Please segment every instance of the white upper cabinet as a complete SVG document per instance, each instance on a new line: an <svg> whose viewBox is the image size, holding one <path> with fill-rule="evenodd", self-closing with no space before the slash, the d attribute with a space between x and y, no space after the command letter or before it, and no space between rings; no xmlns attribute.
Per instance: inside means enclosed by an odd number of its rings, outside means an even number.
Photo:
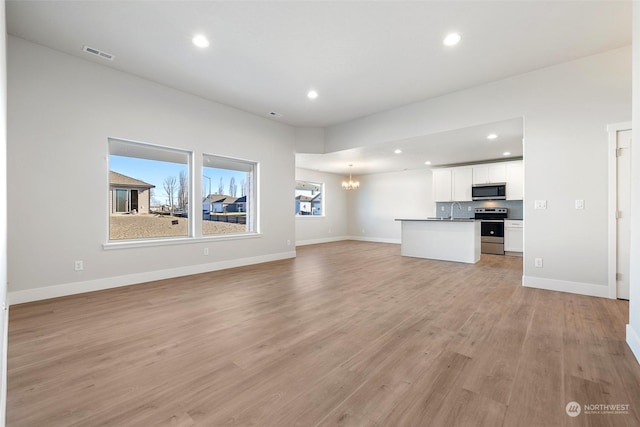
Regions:
<svg viewBox="0 0 640 427"><path fill-rule="evenodd" d="M484 184L489 182L489 165L477 165L472 168L472 177L473 175L472 182L474 184Z"/></svg>
<svg viewBox="0 0 640 427"><path fill-rule="evenodd" d="M524 193L523 184L523 161L515 161L437 169L432 170L433 176L433 187L434 201L439 202L462 201L472 201L471 189L474 184L506 183L507 200L523 200Z"/></svg>
<svg viewBox="0 0 640 427"><path fill-rule="evenodd" d="M473 166L473 184L503 183L507 181L506 163L495 163L493 164L479 165Z"/></svg>
<svg viewBox="0 0 640 427"><path fill-rule="evenodd" d="M524 196L524 186L523 165L523 161L517 161L515 162L511 162L506 165L506 179L507 185L506 189L507 195L507 200L523 200Z"/></svg>
<svg viewBox="0 0 640 427"><path fill-rule="evenodd" d="M434 201L439 202L445 202L452 201L452 172L450 168L446 168L444 169L435 169L432 171L433 177L433 187Z"/></svg>
<svg viewBox="0 0 640 427"><path fill-rule="evenodd" d="M471 191L472 185L472 167L457 167L452 169L452 200L457 201L472 201L472 195Z"/></svg>

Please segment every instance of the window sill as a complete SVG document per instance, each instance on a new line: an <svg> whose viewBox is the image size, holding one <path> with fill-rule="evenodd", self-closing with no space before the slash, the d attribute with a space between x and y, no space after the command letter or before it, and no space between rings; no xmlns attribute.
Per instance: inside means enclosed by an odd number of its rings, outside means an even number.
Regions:
<svg viewBox="0 0 640 427"><path fill-rule="evenodd" d="M153 239L137 240L115 241L110 241L103 244L103 250L111 250L137 248L147 247L168 246L176 245L200 243L218 241L237 240L259 238L263 237L261 233L244 233L242 234L206 235L198 237L185 237L175 238Z"/></svg>

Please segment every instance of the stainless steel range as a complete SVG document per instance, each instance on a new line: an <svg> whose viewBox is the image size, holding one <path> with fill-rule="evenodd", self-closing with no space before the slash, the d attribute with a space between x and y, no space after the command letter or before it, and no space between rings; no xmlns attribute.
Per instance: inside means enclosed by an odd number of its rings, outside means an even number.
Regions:
<svg viewBox="0 0 640 427"><path fill-rule="evenodd" d="M504 221L508 216L508 208L474 208L475 219L481 221L481 253L504 255Z"/></svg>

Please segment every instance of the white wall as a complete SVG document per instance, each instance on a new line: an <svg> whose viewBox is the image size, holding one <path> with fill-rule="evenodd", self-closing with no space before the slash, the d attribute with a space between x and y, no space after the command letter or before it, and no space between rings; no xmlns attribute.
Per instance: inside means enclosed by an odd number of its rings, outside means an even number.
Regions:
<svg viewBox="0 0 640 427"><path fill-rule="evenodd" d="M7 299L7 223L6 219L7 211L7 193L6 188L7 182L6 178L7 168L6 160L7 142L7 119L6 50L6 32L5 9L5 0L0 0L0 426L5 426L6 392L7 381L6 377L7 367L7 342L8 310L4 310Z"/></svg>
<svg viewBox="0 0 640 427"><path fill-rule="evenodd" d="M296 153L312 153L321 154L325 152L325 128L300 127L294 128L295 142L295 149Z"/></svg>
<svg viewBox="0 0 640 427"><path fill-rule="evenodd" d="M525 127L525 235L524 284L532 286L602 296L607 296L607 124L629 121L631 113L631 48L627 47L566 63L366 117L329 128L325 145L328 152L375 144L517 117L524 117ZM532 209L535 199L548 200L548 209L543 211ZM574 208L574 199L585 199L586 209L578 212ZM544 268L533 268L533 260L538 257L544 258ZM370 230L374 234L387 234L387 230Z"/></svg>
<svg viewBox="0 0 640 427"><path fill-rule="evenodd" d="M295 224L292 211L294 180L294 129L273 120L252 115L127 74L10 36L8 50L9 116L8 155L12 162L8 165L9 183L9 286L11 303L198 272L251 263L294 256ZM199 195L201 156L203 152L259 161L260 217L262 236L258 238L214 241L154 247L104 250L102 245L107 241L107 140L110 136L181 148L195 151L194 194ZM74 272L74 260L84 260L84 272ZM204 247L210 248L210 256L203 256ZM33 200L38 200L39 208L33 209Z"/></svg>
<svg viewBox="0 0 640 427"><path fill-rule="evenodd" d="M399 222L395 221L396 218L423 218L435 215L435 203L432 196L432 179L431 170L414 170L358 176L361 186L353 195L352 208L349 225L349 234L357 239L383 242L400 243L400 235L401 227Z"/></svg>
<svg viewBox="0 0 640 427"><path fill-rule="evenodd" d="M629 324L627 328L627 341L640 363L640 149L639 138L635 137L633 142L632 153L632 202L630 264L630 287ZM633 46L635 47L633 55L633 116L632 123L633 131L637 136L640 129L640 13L640 5L637 1L633 4Z"/></svg>
<svg viewBox="0 0 640 427"><path fill-rule="evenodd" d="M346 239L348 235L347 228L347 221L352 214L349 208L348 192L341 188L341 184L345 176L297 168L295 174L296 180L303 180L315 182L321 182L325 184L324 202L325 217L299 216L295 219L296 245L301 245L321 243ZM292 192L291 214L293 217L293 194Z"/></svg>

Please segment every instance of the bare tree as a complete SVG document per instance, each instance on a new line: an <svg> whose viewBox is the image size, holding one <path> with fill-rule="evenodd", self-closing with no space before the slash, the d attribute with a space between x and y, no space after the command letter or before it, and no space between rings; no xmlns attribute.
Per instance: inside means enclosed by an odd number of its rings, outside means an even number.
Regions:
<svg viewBox="0 0 640 427"><path fill-rule="evenodd" d="M235 177L231 177L229 188L229 195L232 197L236 197L237 191L237 187L235 181Z"/></svg>
<svg viewBox="0 0 640 427"><path fill-rule="evenodd" d="M150 200L151 206L157 206L161 204L160 198L159 200L156 195L156 190L155 188L151 188L150 191Z"/></svg>
<svg viewBox="0 0 640 427"><path fill-rule="evenodd" d="M163 186L164 190L167 195L168 199L168 204L171 210L173 210L174 202L174 197L176 190L176 178L173 176L167 176L163 182Z"/></svg>
<svg viewBox="0 0 640 427"><path fill-rule="evenodd" d="M243 178L240 182L241 197L247 196L246 195L246 183L244 179Z"/></svg>
<svg viewBox="0 0 640 427"><path fill-rule="evenodd" d="M220 178L218 190L218 194L220 195L224 194L224 181L222 175Z"/></svg>
<svg viewBox="0 0 640 427"><path fill-rule="evenodd" d="M178 181L178 207L183 210L186 208L188 200L188 179L185 171L181 170L179 174Z"/></svg>

